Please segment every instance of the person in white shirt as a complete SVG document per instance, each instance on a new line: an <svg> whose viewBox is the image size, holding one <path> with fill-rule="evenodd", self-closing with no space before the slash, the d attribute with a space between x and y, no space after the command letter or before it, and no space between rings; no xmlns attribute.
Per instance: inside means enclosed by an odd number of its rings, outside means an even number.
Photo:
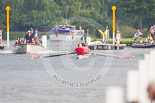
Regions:
<svg viewBox="0 0 155 103"><path fill-rule="evenodd" d="M121 39L121 35L120 35L119 31L117 31L116 38L115 42L116 40L116 44L120 44Z"/></svg>

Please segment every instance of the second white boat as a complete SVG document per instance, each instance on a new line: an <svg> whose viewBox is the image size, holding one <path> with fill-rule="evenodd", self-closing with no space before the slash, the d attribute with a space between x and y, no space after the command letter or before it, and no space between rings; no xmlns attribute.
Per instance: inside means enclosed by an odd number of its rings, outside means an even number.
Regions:
<svg viewBox="0 0 155 103"><path fill-rule="evenodd" d="M45 48L41 45L27 44L23 44L19 45L15 45L15 53L20 54L30 54L28 53L34 54L41 53L44 49Z"/></svg>

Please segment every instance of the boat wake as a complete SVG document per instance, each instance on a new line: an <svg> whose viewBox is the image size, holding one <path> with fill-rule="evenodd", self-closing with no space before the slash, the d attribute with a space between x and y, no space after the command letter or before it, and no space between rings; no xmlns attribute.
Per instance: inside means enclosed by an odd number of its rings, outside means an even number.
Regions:
<svg viewBox="0 0 155 103"><path fill-rule="evenodd" d="M0 50L0 54L13 54L15 52L12 50Z"/></svg>

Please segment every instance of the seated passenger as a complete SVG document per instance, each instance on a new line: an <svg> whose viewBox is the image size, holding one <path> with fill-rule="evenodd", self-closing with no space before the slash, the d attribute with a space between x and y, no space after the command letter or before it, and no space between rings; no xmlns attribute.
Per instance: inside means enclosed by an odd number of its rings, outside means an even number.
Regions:
<svg viewBox="0 0 155 103"><path fill-rule="evenodd" d="M36 44L41 45L40 39L38 37L36 40Z"/></svg>
<svg viewBox="0 0 155 103"><path fill-rule="evenodd" d="M28 31L24 38L26 41L26 43L32 43L32 36L30 30L28 30Z"/></svg>
<svg viewBox="0 0 155 103"><path fill-rule="evenodd" d="M35 37L39 37L40 40L40 36L37 29L36 29L34 34L33 35L33 39Z"/></svg>
<svg viewBox="0 0 155 103"><path fill-rule="evenodd" d="M24 44L23 38L20 38L20 43L23 44Z"/></svg>
<svg viewBox="0 0 155 103"><path fill-rule="evenodd" d="M33 43L36 44L41 45L41 43L39 37L34 37L33 39Z"/></svg>
<svg viewBox="0 0 155 103"><path fill-rule="evenodd" d="M85 43L81 43L82 45L83 50L84 48L84 53L87 54L88 54L89 51L90 53L90 48L87 47Z"/></svg>
<svg viewBox="0 0 155 103"><path fill-rule="evenodd" d="M14 46L15 45L19 44L18 43L19 37L15 42Z"/></svg>
<svg viewBox="0 0 155 103"><path fill-rule="evenodd" d="M146 39L146 44L152 44L153 43L153 39L151 35L152 34L149 34Z"/></svg>
<svg viewBox="0 0 155 103"><path fill-rule="evenodd" d="M15 45L20 45L25 43L23 41L22 38L19 38L15 41Z"/></svg>
<svg viewBox="0 0 155 103"><path fill-rule="evenodd" d="M32 27L30 30L32 36L33 34L34 36L34 31Z"/></svg>
<svg viewBox="0 0 155 103"><path fill-rule="evenodd" d="M139 31L141 30L137 30L137 33L134 34L133 40L137 40L135 39L140 38L141 39L143 34Z"/></svg>

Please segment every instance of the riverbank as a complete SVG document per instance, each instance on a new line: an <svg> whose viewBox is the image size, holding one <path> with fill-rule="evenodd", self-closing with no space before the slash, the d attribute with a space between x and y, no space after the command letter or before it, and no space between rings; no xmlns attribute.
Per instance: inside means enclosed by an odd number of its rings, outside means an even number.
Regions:
<svg viewBox="0 0 155 103"><path fill-rule="evenodd" d="M10 40L17 40L15 39L20 38L25 37L23 36L27 33L25 32L21 32L15 31L17 32L10 32L10 37L9 35ZM133 38L122 38L121 40L121 44L126 44L128 46L132 46L133 43L138 43L139 40L135 40L135 41L131 39ZM48 35L50 33L48 32L39 32L40 36L44 35ZM6 40L7 37L6 32L3 32L3 40ZM92 38L92 41L102 41L102 39L98 38ZM112 44L113 43L113 39L109 39L108 38L107 43ZM145 43L145 39L147 38L142 38L143 43Z"/></svg>
<svg viewBox="0 0 155 103"><path fill-rule="evenodd" d="M128 46L132 46L133 43L138 43L139 39L135 40L132 40L132 38L122 38L121 40L121 44L126 44ZM96 38L92 38L92 41L102 41L103 39ZM113 39L109 39L108 38L107 43L112 44L113 43ZM142 38L142 42L145 43L146 38ZM155 42L155 41L154 40L154 42Z"/></svg>

